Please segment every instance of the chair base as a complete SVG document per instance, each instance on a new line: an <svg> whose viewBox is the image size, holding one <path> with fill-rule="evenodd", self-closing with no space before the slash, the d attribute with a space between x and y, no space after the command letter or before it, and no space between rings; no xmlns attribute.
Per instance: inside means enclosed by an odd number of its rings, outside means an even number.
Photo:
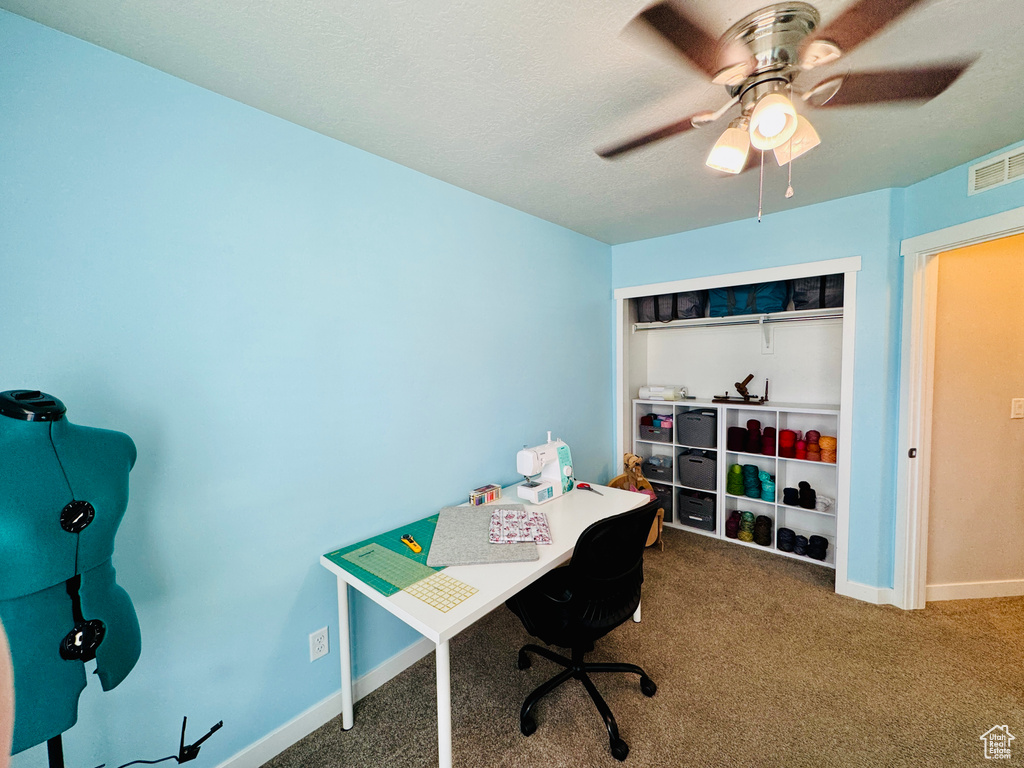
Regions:
<svg viewBox="0 0 1024 768"><path fill-rule="evenodd" d="M623 761L629 753L629 747L620 737L616 721L610 709L589 677L589 673L606 672L626 672L640 675L640 688L645 696L651 697L656 693L657 687L640 666L626 663L586 662L583 657L588 648L573 648L571 659L540 646L528 644L519 649L518 666L520 670L528 668L532 663L526 651L534 653L566 668L535 689L526 699L521 709L520 718L521 733L529 737L536 729L536 723L530 713L539 700L568 680L575 678L581 682L593 701L604 721L609 737L611 754L618 760Z"/></svg>

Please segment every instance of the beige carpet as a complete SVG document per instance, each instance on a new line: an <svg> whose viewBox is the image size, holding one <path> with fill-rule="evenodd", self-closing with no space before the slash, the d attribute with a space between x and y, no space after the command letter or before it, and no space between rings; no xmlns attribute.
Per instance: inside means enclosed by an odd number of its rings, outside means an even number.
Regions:
<svg viewBox="0 0 1024 768"><path fill-rule="evenodd" d="M600 675L595 678L631 750L625 766L710 766L962 767L1024 762L1024 597L936 603L916 613L869 605L833 594L833 571L676 530L666 530L664 551L647 549L642 624L627 623L599 642L591 658L641 664L658 685L656 697L644 698L634 675ZM451 641L455 766L508 768L614 766L602 721L579 682L569 681L537 706L538 731L528 738L519 734L518 710L527 693L556 672L555 664L539 659L526 671L516 669L516 649L530 640L516 618L503 607ZM268 762L265 768L336 766L437 766L434 666L432 654L356 704L354 730L342 731L339 717ZM1011 761L985 760L980 736L994 725L1007 725L1016 738Z"/></svg>

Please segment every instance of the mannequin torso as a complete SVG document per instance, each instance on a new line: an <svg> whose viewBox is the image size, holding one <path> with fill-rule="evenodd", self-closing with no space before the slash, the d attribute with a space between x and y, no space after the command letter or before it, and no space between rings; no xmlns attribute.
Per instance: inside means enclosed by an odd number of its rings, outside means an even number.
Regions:
<svg viewBox="0 0 1024 768"><path fill-rule="evenodd" d="M11 406L12 393L0 393L0 521L0 615L8 631L14 670L16 720L12 745L15 753L62 733L77 720L77 699L85 685L84 662L95 658L102 687L108 691L126 677L142 652L138 622L128 595L116 583L111 561L115 535L128 503L128 476L137 456L133 441L122 433L73 425L63 417L63 405L33 410L32 401L58 402L42 393L22 393L24 411Z"/></svg>

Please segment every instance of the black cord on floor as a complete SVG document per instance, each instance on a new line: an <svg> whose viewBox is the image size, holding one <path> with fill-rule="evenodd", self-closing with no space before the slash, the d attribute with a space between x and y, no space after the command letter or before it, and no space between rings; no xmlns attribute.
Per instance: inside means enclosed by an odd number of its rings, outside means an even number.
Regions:
<svg viewBox="0 0 1024 768"><path fill-rule="evenodd" d="M146 760L135 760L117 767L120 768L126 768L129 766L139 764L155 764L170 760L177 760L176 756L172 755L167 757L152 761ZM95 768L105 768L105 764L101 764Z"/></svg>

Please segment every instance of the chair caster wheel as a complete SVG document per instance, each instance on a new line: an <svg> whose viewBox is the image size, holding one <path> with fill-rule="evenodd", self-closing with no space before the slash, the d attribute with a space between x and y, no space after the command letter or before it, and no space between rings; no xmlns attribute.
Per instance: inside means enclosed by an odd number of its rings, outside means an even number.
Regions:
<svg viewBox="0 0 1024 768"><path fill-rule="evenodd" d="M530 667L532 662L529 657L525 652L521 650L518 655L517 662L517 666L519 670L524 670Z"/></svg>
<svg viewBox="0 0 1024 768"><path fill-rule="evenodd" d="M624 761L628 755L629 751L628 745L621 739L611 741L611 752L613 757L619 761Z"/></svg>
<svg viewBox="0 0 1024 768"><path fill-rule="evenodd" d="M654 696L657 690L657 686L650 678L642 677L640 683L641 690L644 695L648 697Z"/></svg>
<svg viewBox="0 0 1024 768"><path fill-rule="evenodd" d="M529 716L523 716L520 720L520 725L521 731L524 736L531 736L536 730L537 726L534 720Z"/></svg>

